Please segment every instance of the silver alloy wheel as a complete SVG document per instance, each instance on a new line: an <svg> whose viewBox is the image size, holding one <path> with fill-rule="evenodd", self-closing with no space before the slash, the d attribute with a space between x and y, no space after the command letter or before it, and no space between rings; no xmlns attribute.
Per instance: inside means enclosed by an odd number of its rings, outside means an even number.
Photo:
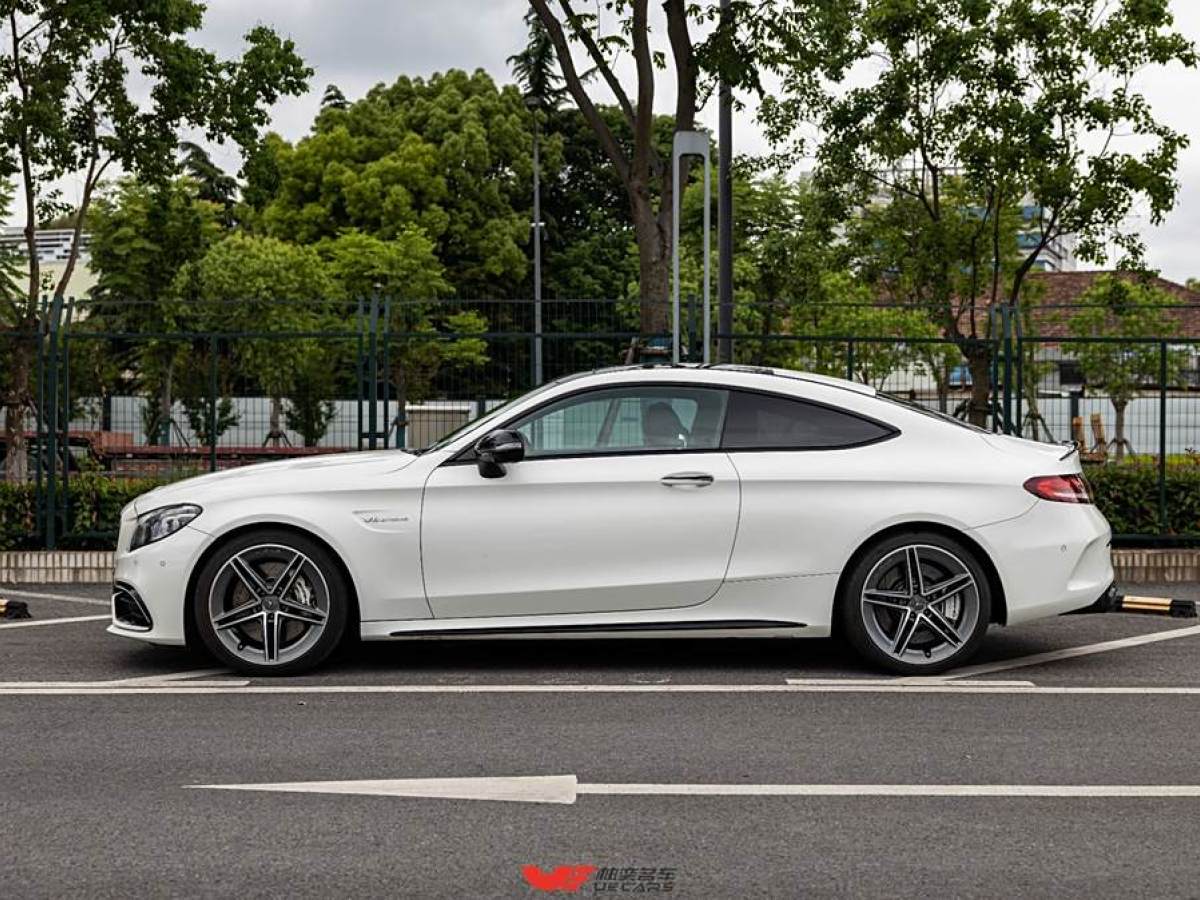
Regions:
<svg viewBox="0 0 1200 900"><path fill-rule="evenodd" d="M929 665L953 656L972 635L979 620L980 600L974 575L963 561L945 548L925 544L914 544L895 549L878 561L867 575L861 595L861 610L866 633L877 647L893 659L917 665Z"/></svg>
<svg viewBox="0 0 1200 900"><path fill-rule="evenodd" d="M208 598L208 612L214 634L225 647L239 658L253 664L279 665L300 657L311 649L324 632L330 611L330 594L324 575L308 556L292 547L271 543L254 545L237 552L222 565L213 581Z"/></svg>

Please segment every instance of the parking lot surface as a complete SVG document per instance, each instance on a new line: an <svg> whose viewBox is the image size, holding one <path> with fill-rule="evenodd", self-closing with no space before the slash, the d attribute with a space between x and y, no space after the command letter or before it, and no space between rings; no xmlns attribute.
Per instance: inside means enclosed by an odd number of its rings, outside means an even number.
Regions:
<svg viewBox="0 0 1200 900"><path fill-rule="evenodd" d="M0 897L234 896L527 897L578 878L577 895L666 893L698 897L874 896L936 892L949 896L1197 896L1200 874L1192 837L1200 824L1199 628L1194 620L1118 615L1071 616L992 632L973 665L938 680L880 678L835 641L791 639L418 641L363 645L313 675L290 679L244 679L184 650L140 646L105 634L104 588L22 587L0 593L27 599L34 619L0 623L0 814L7 848L0 874Z"/></svg>

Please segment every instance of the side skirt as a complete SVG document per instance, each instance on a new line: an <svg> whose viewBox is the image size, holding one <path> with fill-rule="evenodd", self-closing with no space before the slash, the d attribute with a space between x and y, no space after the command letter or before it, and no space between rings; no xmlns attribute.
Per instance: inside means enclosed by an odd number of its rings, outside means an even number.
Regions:
<svg viewBox="0 0 1200 900"><path fill-rule="evenodd" d="M775 633L806 628L803 623L765 620L705 620L649 623L576 624L439 628L421 628L391 631L389 637L472 637L586 635L604 636L609 635L629 635L635 633L654 633L660 635L670 632L691 633L699 632L762 631Z"/></svg>

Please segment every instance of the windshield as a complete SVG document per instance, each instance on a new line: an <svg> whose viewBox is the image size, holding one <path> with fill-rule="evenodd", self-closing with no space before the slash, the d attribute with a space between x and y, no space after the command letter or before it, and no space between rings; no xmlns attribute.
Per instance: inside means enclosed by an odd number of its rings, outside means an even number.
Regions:
<svg viewBox="0 0 1200 900"><path fill-rule="evenodd" d="M550 382L516 398L506 401L499 406L476 417L430 444L415 451L417 455L441 449L453 442L461 436L486 422L499 418L517 404L529 398L541 394L558 383Z"/></svg>

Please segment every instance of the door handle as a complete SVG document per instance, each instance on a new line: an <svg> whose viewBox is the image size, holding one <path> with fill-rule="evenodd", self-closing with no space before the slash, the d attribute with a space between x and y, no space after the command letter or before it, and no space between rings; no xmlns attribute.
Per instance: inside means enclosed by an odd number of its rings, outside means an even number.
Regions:
<svg viewBox="0 0 1200 900"><path fill-rule="evenodd" d="M714 483L714 478L711 474L695 472L679 472L664 476L659 481L664 485L670 487L690 487L697 488L706 487Z"/></svg>

